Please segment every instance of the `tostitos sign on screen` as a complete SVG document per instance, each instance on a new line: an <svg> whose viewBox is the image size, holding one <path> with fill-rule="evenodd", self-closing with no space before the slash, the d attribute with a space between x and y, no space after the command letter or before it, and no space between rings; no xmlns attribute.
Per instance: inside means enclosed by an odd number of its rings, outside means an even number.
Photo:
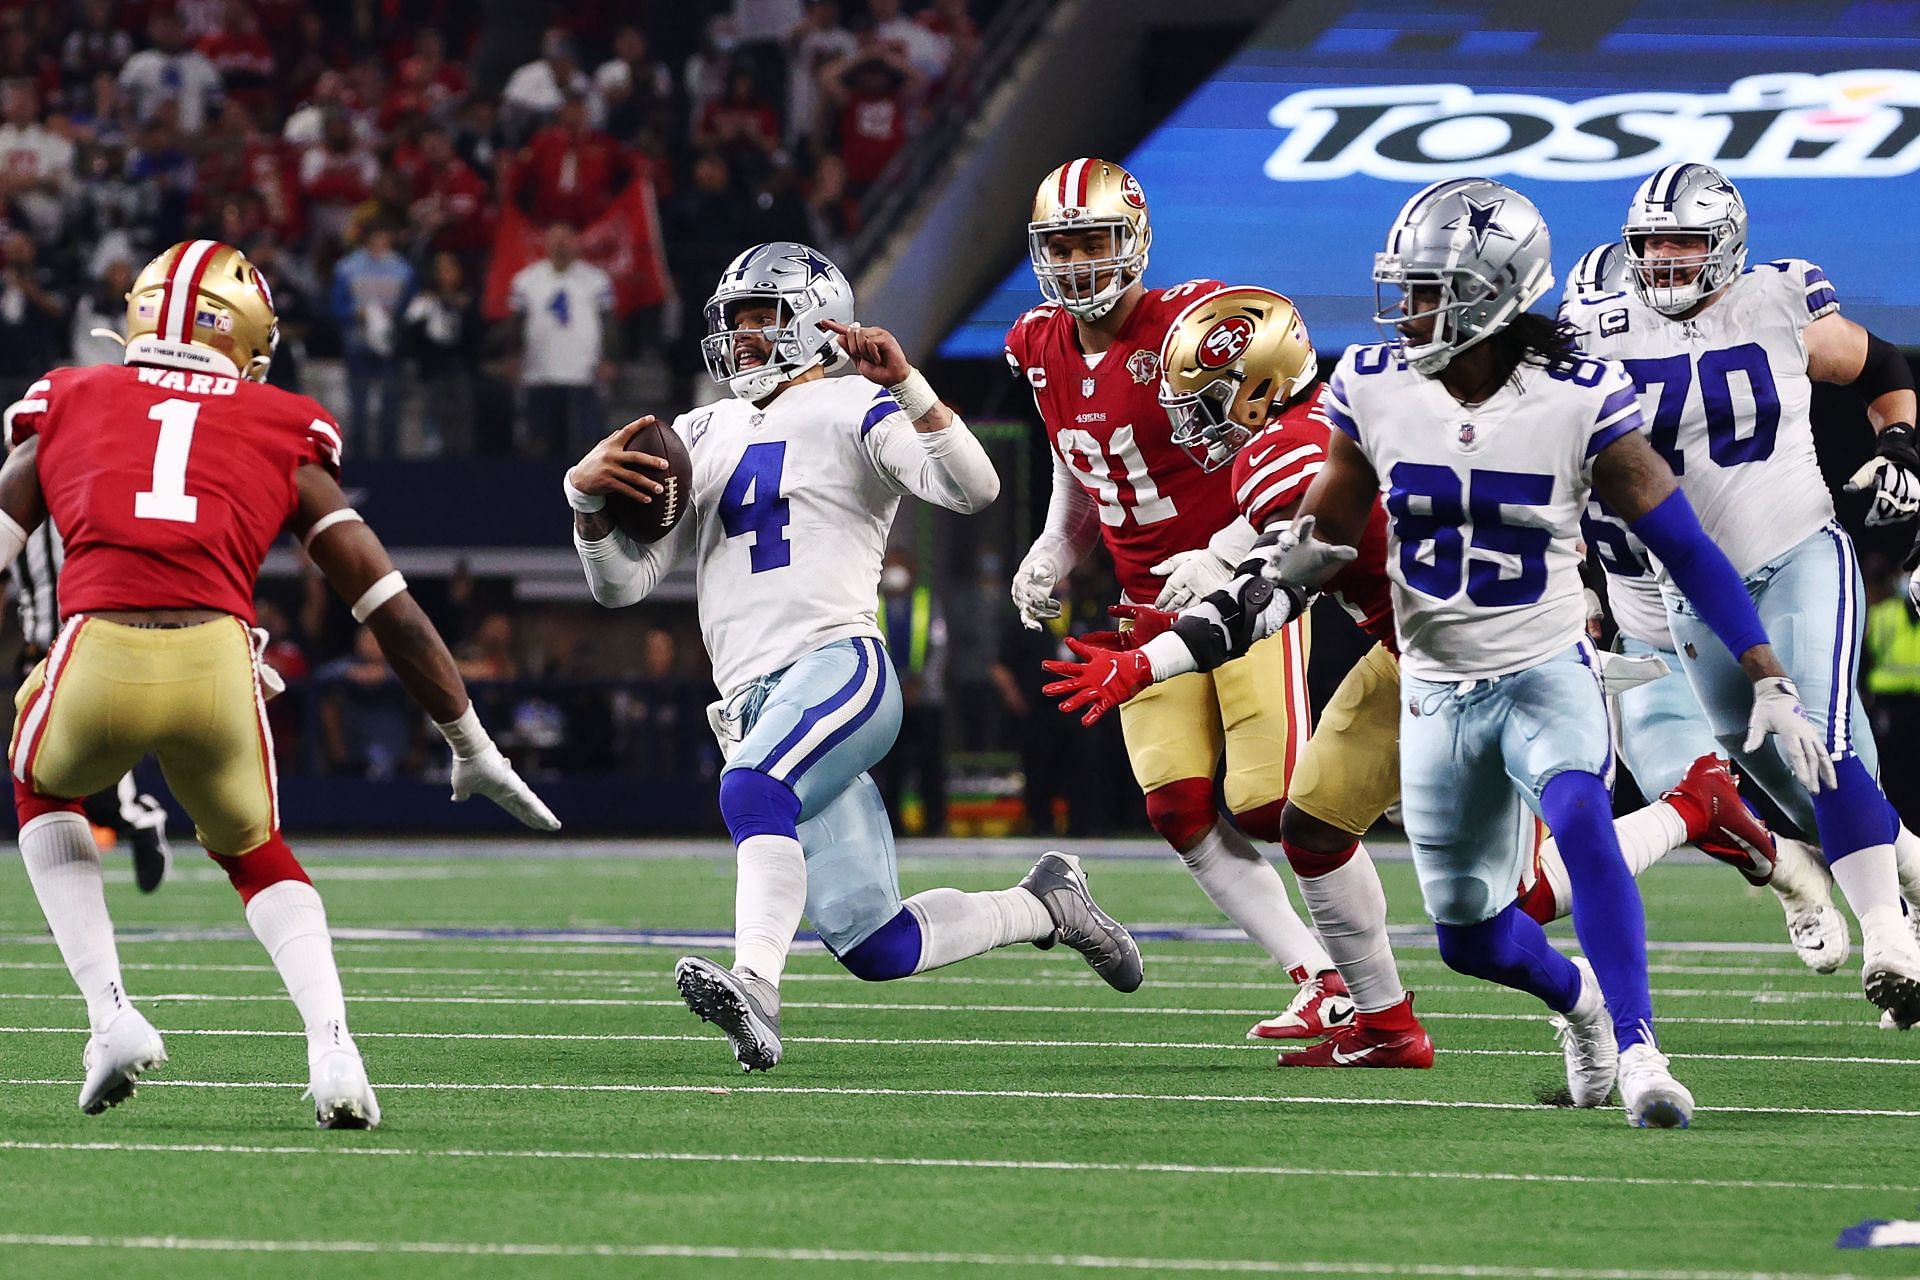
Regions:
<svg viewBox="0 0 1920 1280"><path fill-rule="evenodd" d="M1155 231L1149 284L1206 276L1277 289L1296 300L1323 355L1375 337L1370 262L1394 213L1417 187L1446 176L1481 175L1512 183L1532 197L1548 218L1558 278L1592 245L1616 237L1632 189L1653 170L1684 159L1713 163L1740 185L1752 214L1750 261L1803 256L1827 269L1846 312L1904 345L1920 345L1920 245L1910 214L1920 203L1920 70L1920 14L1920 4L1880 4L1872 24L1847 19L1860 8L1849 0L1781 0L1777 3L1607 6L1543 5L1536 25L1515 28L1510 4L1304 0L1286 8L1123 161L1143 185ZM1039 295L1023 261L943 345L948 356L997 356L1006 326Z"/></svg>

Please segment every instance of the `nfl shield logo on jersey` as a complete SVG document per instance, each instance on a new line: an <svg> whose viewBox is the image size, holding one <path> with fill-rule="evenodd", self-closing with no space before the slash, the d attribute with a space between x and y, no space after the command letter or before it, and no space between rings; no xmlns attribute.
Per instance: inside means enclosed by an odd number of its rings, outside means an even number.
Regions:
<svg viewBox="0 0 1920 1280"><path fill-rule="evenodd" d="M1477 434L1475 425L1471 422L1465 422L1460 425L1458 433L1459 442L1463 448L1471 448L1476 444Z"/></svg>
<svg viewBox="0 0 1920 1280"><path fill-rule="evenodd" d="M1092 396L1094 392L1096 384L1096 379L1090 375L1082 379L1081 388L1081 393L1084 399Z"/></svg>

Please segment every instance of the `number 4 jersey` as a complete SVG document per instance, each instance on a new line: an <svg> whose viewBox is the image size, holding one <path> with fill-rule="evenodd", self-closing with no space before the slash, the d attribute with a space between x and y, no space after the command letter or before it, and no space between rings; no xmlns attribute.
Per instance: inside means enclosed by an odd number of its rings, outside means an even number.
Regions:
<svg viewBox="0 0 1920 1280"><path fill-rule="evenodd" d="M1109 348L1090 366L1079 345L1073 316L1052 302L1025 313L1007 333L1006 359L1031 389L1055 454L1094 501L1120 585L1131 602L1152 603L1165 584L1150 568L1173 555L1202 547L1237 515L1227 468L1204 472L1194 459L1171 441L1171 424L1158 399L1160 376L1159 352L1170 324L1189 303L1221 287L1218 281L1200 280L1144 294Z"/></svg>
<svg viewBox="0 0 1920 1280"><path fill-rule="evenodd" d="M1396 347L1378 344L1349 348L1319 402L1332 425L1354 439L1378 475L1389 525L1387 559L1404 671L1433 682L1493 678L1531 667L1563 652L1583 638L1586 613L1581 579L1580 520L1590 497L1593 458L1608 444L1643 427L1633 384L1618 364L1590 359L1545 366L1528 361L1488 400L1471 407L1459 403L1439 382L1410 370Z"/></svg>
<svg viewBox="0 0 1920 1280"><path fill-rule="evenodd" d="M341 443L337 423L314 399L232 377L149 366L102 365L51 370L4 413L10 447L38 436L37 473L49 513L65 538L66 558L58 589L61 617L104 610L215 609L253 624L255 583L263 559L297 506L294 471L311 462L338 476Z"/></svg>
<svg viewBox="0 0 1920 1280"><path fill-rule="evenodd" d="M1565 318L1581 331L1585 350L1621 362L1639 388L1650 441L1671 465L1706 531L1743 576L1772 560L1835 518L1833 503L1818 466L1809 414L1811 390L1803 332L1812 321L1839 309L1835 293L1821 269L1799 259L1750 266L1709 308L1685 322L1671 319L1644 305L1630 292L1569 298Z"/></svg>

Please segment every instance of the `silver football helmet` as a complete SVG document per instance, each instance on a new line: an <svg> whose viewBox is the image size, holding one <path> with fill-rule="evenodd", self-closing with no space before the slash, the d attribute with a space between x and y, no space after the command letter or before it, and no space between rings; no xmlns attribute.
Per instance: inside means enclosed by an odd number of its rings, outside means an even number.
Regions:
<svg viewBox="0 0 1920 1280"><path fill-rule="evenodd" d="M1418 193L1402 208L1389 231L1384 251L1375 255L1376 321L1389 340L1400 345L1409 363L1423 376L1436 376L1460 352L1494 334L1527 309L1553 285L1550 237L1543 218L1531 201L1508 186L1483 178L1441 180ZM1435 318L1431 334L1425 342L1411 342L1405 327L1409 319L1429 315ZM1413 308L1414 290L1437 289L1438 301L1416 313Z"/></svg>
<svg viewBox="0 0 1920 1280"><path fill-rule="evenodd" d="M700 346L710 375L740 399L759 400L771 394L779 385L815 366L835 367L846 359L833 334L822 327L822 320L851 325L855 316L852 286L839 268L816 249L796 242L768 242L743 251L727 268L704 308L707 332ZM779 323L752 331L772 346L764 363L739 368L738 335L746 331L735 327L735 318L746 302L774 303Z"/></svg>
<svg viewBox="0 0 1920 1280"><path fill-rule="evenodd" d="M1628 288L1626 260L1622 244L1617 241L1607 241L1591 249L1576 263L1567 280L1566 291L1569 298L1587 297L1623 292Z"/></svg>
<svg viewBox="0 0 1920 1280"><path fill-rule="evenodd" d="M1736 279L1745 267L1748 215L1739 191L1720 171L1703 163L1681 163L1665 167L1647 178L1635 193L1622 230L1629 284L1646 305L1669 316L1683 313ZM1702 253L1683 257L1648 259L1643 252L1648 236L1660 232L1705 236L1707 243Z"/></svg>

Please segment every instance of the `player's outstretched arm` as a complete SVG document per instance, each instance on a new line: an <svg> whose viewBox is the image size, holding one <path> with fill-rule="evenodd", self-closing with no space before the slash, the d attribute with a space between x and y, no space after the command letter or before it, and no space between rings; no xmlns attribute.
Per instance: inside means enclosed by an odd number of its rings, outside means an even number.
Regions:
<svg viewBox="0 0 1920 1280"><path fill-rule="evenodd" d="M29 533L45 519L45 505L37 474L37 456L38 436L31 436L13 449L0 469L0 571L11 565L24 547Z"/></svg>
<svg viewBox="0 0 1920 1280"><path fill-rule="evenodd" d="M1867 414L1877 436L1875 455L1851 476L1845 487L1849 492L1873 492L1874 498L1866 519L1870 526L1904 522L1920 514L1920 441L1915 431L1917 405L1913 373L1897 347L1836 312L1811 322L1804 331L1809 376L1817 381L1853 386L1866 403Z"/></svg>
<svg viewBox="0 0 1920 1280"><path fill-rule="evenodd" d="M482 726L449 649L408 589L379 539L351 507L329 471L311 463L296 470L298 505L290 525L331 586L352 605L353 616L373 633L403 688L431 717L453 750L452 787L455 802L477 793L493 801L529 828L546 831L559 830L560 822L513 769Z"/></svg>
<svg viewBox="0 0 1920 1280"><path fill-rule="evenodd" d="M1783 757L1809 792L1834 786L1835 770L1819 735L1802 711L1798 691L1777 659L1747 589L1728 559L1706 534L1669 467L1638 430L1630 430L1600 450L1593 462L1593 490L1621 517L1662 564L1672 580L1753 681L1755 694L1746 749L1752 751L1772 734Z"/></svg>
<svg viewBox="0 0 1920 1280"><path fill-rule="evenodd" d="M1340 430L1329 435L1326 464L1312 482L1300 503L1293 524L1277 536L1263 534L1259 546L1273 548L1266 555L1270 576L1310 591L1317 589L1358 553L1354 550L1364 534L1380 485L1373 465L1355 441Z"/></svg>

